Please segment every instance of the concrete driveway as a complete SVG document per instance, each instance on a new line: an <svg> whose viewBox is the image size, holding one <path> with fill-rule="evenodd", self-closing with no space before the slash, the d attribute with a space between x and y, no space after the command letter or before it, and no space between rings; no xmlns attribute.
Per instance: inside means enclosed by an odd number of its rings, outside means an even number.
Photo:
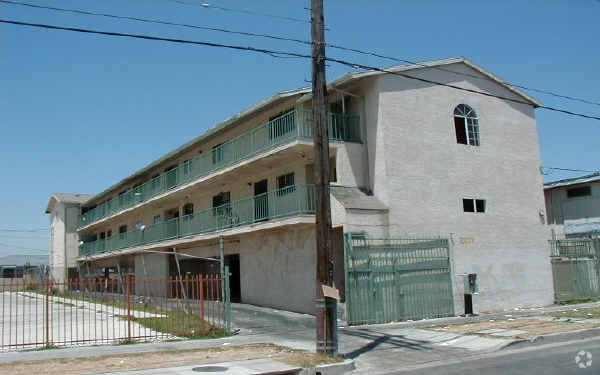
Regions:
<svg viewBox="0 0 600 375"><path fill-rule="evenodd" d="M46 336L48 333L52 345L103 344L112 344L128 338L128 321L122 317L128 315L126 310L101 304L54 296L48 298L48 314L46 314L46 300L45 295L31 292L1 292L0 297L1 310L0 319L0 347L4 350L26 349L47 344ZM131 322L131 337L155 337L163 335L136 323ZM131 311L134 317L157 317L159 315L136 311Z"/></svg>

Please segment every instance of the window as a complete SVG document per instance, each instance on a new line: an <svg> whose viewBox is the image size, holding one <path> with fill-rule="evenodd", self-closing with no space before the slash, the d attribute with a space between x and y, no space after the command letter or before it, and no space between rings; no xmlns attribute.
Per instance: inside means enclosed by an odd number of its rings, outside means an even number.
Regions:
<svg viewBox="0 0 600 375"><path fill-rule="evenodd" d="M188 203L183 206L183 215L185 216L193 214L194 208L194 207L193 203Z"/></svg>
<svg viewBox="0 0 600 375"><path fill-rule="evenodd" d="M119 238L122 239L126 238L127 226L128 225L123 225L119 227Z"/></svg>
<svg viewBox="0 0 600 375"><path fill-rule="evenodd" d="M151 183L151 187L152 191L157 191L160 187L160 176L161 175L157 174L153 176L152 175Z"/></svg>
<svg viewBox="0 0 600 375"><path fill-rule="evenodd" d="M567 189L567 197L570 198L582 197L587 196L591 196L591 186L587 185L589 186L585 186Z"/></svg>
<svg viewBox="0 0 600 375"><path fill-rule="evenodd" d="M108 230L106 235L107 237L111 237L112 235L112 230Z"/></svg>
<svg viewBox="0 0 600 375"><path fill-rule="evenodd" d="M463 199L463 211L466 212L470 212L485 213L486 211L486 200L480 199L473 199L467 198L469 199Z"/></svg>
<svg viewBox="0 0 600 375"><path fill-rule="evenodd" d="M183 163L183 175L187 177L188 177L191 175L192 167L192 161L191 159L189 160L185 160Z"/></svg>
<svg viewBox="0 0 600 375"><path fill-rule="evenodd" d="M220 163L223 160L224 156L224 151L223 142L212 147L212 161L213 165Z"/></svg>
<svg viewBox="0 0 600 375"><path fill-rule="evenodd" d="M231 208L229 204L230 202L230 192L221 192L213 197L213 215L224 215L229 213Z"/></svg>
<svg viewBox="0 0 600 375"><path fill-rule="evenodd" d="M454 109L454 120L457 143L474 146L479 146L480 142L478 118L474 110L471 107L461 104Z"/></svg>
<svg viewBox="0 0 600 375"><path fill-rule="evenodd" d="M294 191L295 191L295 176L294 172L286 174L277 177L278 185L278 194L279 196L288 194Z"/></svg>
<svg viewBox="0 0 600 375"><path fill-rule="evenodd" d="M161 215L155 215L153 218L153 224L155 224L155 225L160 223L161 221L162 223L162 219Z"/></svg>

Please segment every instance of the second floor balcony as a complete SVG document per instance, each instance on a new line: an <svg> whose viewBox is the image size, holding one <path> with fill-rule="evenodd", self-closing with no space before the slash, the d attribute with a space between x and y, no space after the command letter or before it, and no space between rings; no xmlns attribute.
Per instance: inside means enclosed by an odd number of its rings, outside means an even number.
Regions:
<svg viewBox="0 0 600 375"><path fill-rule="evenodd" d="M312 113L308 110L296 109L280 116L229 141L216 146L209 152L201 154L163 173L140 185L120 194L116 197L80 215L78 219L78 227L81 228L130 208L159 195L224 169L244 160L297 140L311 141L313 137ZM328 132L330 140L357 142L361 142L360 118L356 115L349 115L328 113Z"/></svg>
<svg viewBox="0 0 600 375"><path fill-rule="evenodd" d="M143 226L132 231L116 234L107 238L83 243L79 249L79 255L83 257L117 251L122 249L151 244L159 244L164 241L220 231L242 226L283 218L300 215L314 215L315 211L314 185L292 185L283 188L235 201L188 215L147 226Z"/></svg>

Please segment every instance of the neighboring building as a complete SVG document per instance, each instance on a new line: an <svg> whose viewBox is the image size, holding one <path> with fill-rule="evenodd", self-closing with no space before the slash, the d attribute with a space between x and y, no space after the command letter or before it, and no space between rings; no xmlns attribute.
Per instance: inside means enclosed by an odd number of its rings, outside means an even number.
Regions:
<svg viewBox="0 0 600 375"><path fill-rule="evenodd" d="M459 58L391 68L396 72L513 99L508 101L390 74L371 71L346 74L329 84L329 130L332 179L331 199L337 286L344 285L342 233L365 232L372 237L405 237L439 235L453 238L454 274L477 273L479 285L478 309L482 311L522 306L551 304L554 299L546 229L543 221L544 207L537 124L534 110L540 103L469 61ZM233 300L302 312L314 312L315 252L312 125L310 88L279 93L229 119L88 200L82 206L78 230L81 241L79 263L95 275L115 266L140 278L166 278L177 274L173 252L200 257L218 256L217 239L224 236L226 260L232 272L231 288ZM179 256L182 274L215 271L214 262ZM462 311L463 278L456 277L455 311Z"/></svg>
<svg viewBox="0 0 600 375"><path fill-rule="evenodd" d="M77 232L77 223L78 217L81 211L81 204L91 198L91 195L81 194L56 193L51 196L46 208L45 213L50 215L50 233L49 260L50 276L54 282L65 282L67 278L71 279L76 277L77 263L79 240Z"/></svg>
<svg viewBox="0 0 600 375"><path fill-rule="evenodd" d="M600 235L600 173L595 173L589 175L568 179L545 183L544 186L544 192L546 205L547 221L551 228L552 233L555 238L572 237L588 237L594 235Z"/></svg>

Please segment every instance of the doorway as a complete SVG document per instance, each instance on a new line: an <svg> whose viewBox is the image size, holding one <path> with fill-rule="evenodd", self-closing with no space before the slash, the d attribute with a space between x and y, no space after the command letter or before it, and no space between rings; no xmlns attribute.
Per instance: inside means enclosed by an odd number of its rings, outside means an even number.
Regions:
<svg viewBox="0 0 600 375"><path fill-rule="evenodd" d="M225 255L225 265L229 266L229 271L231 275L229 280L230 290L230 294L231 302L237 303L241 303L241 286L240 267L240 263L239 254L234 254L230 255Z"/></svg>
<svg viewBox="0 0 600 375"><path fill-rule="evenodd" d="M268 189L267 179L264 179L255 183L254 182L255 217L255 221L260 221L267 220L269 211L268 202L268 197L267 193Z"/></svg>

